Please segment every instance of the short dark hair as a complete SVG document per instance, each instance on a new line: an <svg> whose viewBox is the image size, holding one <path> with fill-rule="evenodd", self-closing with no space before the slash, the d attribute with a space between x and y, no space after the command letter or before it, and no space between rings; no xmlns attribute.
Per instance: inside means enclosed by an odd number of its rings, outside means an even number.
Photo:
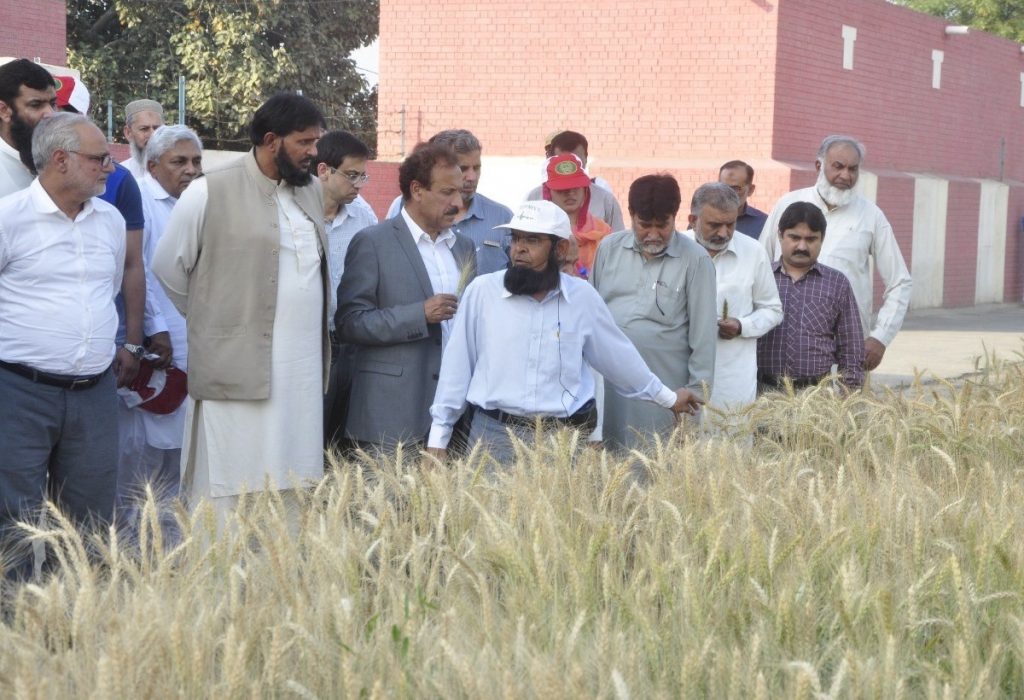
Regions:
<svg viewBox="0 0 1024 700"><path fill-rule="evenodd" d="M747 185L753 183L755 171L753 167L741 160L731 160L722 165L719 170L719 176L725 170L729 170L741 168L745 169L747 174Z"/></svg>
<svg viewBox="0 0 1024 700"><path fill-rule="evenodd" d="M794 202L785 209L780 217L778 235L803 223L806 224L811 231L820 233L824 239L827 223L825 216L815 204L808 202Z"/></svg>
<svg viewBox="0 0 1024 700"><path fill-rule="evenodd" d="M630 214L645 220L659 221L667 217L675 217L679 210L681 203L681 192L677 181L672 175L665 173L644 175L637 179L631 184L628 195L628 210Z"/></svg>
<svg viewBox="0 0 1024 700"><path fill-rule="evenodd" d="M251 143L256 146L262 145L266 134L271 133L281 137L316 126L325 127L325 119L319 107L307 97L293 93L277 93L259 107L253 117L250 128Z"/></svg>
<svg viewBox="0 0 1024 700"><path fill-rule="evenodd" d="M371 156L368 146L351 133L343 130L334 130L323 135L317 143L317 155L311 163L311 171L315 173L318 166L322 163L332 168L340 167L343 160L347 157L367 159Z"/></svg>
<svg viewBox="0 0 1024 700"><path fill-rule="evenodd" d="M562 152L571 152L582 146L584 154L589 154L588 142L585 136L580 133L572 131L562 131L552 139L551 143L552 155L556 149Z"/></svg>
<svg viewBox="0 0 1024 700"><path fill-rule="evenodd" d="M0 101L6 102L13 110L13 103L19 94L22 86L37 90L44 90L50 87L56 87L56 82L50 72L40 65L28 59L23 58L14 60L0 66Z"/></svg>
<svg viewBox="0 0 1024 700"><path fill-rule="evenodd" d="M411 195L411 184L414 180L429 189L432 184L432 171L436 165L457 167L458 161L454 152L450 149L442 145L430 143L419 143L399 167L399 184L403 199L408 200Z"/></svg>

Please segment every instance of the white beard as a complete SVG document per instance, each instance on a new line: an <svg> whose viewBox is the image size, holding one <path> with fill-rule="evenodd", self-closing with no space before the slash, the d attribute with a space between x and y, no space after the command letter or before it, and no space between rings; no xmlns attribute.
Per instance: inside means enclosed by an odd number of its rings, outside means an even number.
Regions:
<svg viewBox="0 0 1024 700"><path fill-rule="evenodd" d="M824 169L818 172L816 184L816 189L818 193L827 204L834 208L838 208L850 204L855 195L854 188L846 189L841 189L834 186L829 183L825 176Z"/></svg>
<svg viewBox="0 0 1024 700"><path fill-rule="evenodd" d="M144 149L140 149L135 143L134 141L129 139L131 158L145 171L145 165L144 161L145 155Z"/></svg>

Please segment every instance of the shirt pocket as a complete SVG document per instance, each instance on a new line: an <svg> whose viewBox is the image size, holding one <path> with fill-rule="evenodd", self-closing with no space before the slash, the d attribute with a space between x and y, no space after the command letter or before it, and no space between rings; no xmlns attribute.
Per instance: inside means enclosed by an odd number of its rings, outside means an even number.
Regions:
<svg viewBox="0 0 1024 700"><path fill-rule="evenodd" d="M541 344L540 355L537 359L540 368L538 389L543 393L558 388L574 396L578 394L580 385L580 371L582 364L583 335L578 331L556 331L553 345Z"/></svg>

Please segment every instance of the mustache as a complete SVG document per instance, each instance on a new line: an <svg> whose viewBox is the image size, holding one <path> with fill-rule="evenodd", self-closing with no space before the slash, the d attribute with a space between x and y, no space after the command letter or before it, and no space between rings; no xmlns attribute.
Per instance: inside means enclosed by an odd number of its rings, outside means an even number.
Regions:
<svg viewBox="0 0 1024 700"><path fill-rule="evenodd" d="M453 206L448 209L445 210L444 215L447 216L452 216L457 215L457 214L459 210L458 208Z"/></svg>

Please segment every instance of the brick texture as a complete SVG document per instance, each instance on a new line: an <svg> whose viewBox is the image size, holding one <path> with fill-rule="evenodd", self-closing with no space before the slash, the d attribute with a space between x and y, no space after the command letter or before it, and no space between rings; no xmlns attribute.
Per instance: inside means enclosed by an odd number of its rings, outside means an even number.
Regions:
<svg viewBox="0 0 1024 700"><path fill-rule="evenodd" d="M66 12L64 0L34 0L30 2L17 2L13 0L0 0L0 55L32 59L39 58L42 62L54 65L66 65L67 58L66 43Z"/></svg>

